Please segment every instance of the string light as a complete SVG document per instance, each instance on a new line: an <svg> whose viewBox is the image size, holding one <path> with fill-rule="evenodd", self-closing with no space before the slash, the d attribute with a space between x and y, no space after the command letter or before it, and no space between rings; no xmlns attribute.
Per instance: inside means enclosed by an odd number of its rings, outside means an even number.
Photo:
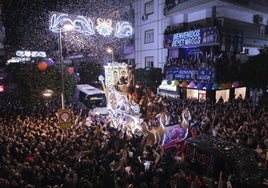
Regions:
<svg viewBox="0 0 268 188"><path fill-rule="evenodd" d="M111 35L112 31L113 31L112 24L112 20L108 19L107 20L99 18L97 20L97 24L96 28L99 34L103 36L106 36Z"/></svg>
<svg viewBox="0 0 268 188"><path fill-rule="evenodd" d="M81 15L72 17L67 14L63 13L55 13L51 15L49 24L49 28L52 32L57 33L59 33L59 26L67 23L72 25L75 29L75 31L81 33L85 35L93 35L96 33L95 28L99 35L106 36L110 36L114 31L114 36L118 38L122 38L131 37L133 34L133 29L130 23L126 21L122 22L115 22L110 19L106 19L98 18L96 20L96 27L94 27L94 22L95 21L90 18Z"/></svg>

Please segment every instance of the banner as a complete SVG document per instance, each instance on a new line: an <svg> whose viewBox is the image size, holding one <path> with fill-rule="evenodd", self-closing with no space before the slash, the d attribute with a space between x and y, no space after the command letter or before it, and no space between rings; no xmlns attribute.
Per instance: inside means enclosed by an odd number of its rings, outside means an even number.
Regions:
<svg viewBox="0 0 268 188"><path fill-rule="evenodd" d="M199 82L213 82L215 78L214 72L214 68L201 68L197 69L179 68L171 68L166 70L166 79L179 80L185 80Z"/></svg>
<svg viewBox="0 0 268 188"><path fill-rule="evenodd" d="M213 27L199 28L201 29L192 30L178 33L170 34L164 36L164 47L167 48L179 47L194 46L206 46L218 44L219 40L219 34L218 30L214 25Z"/></svg>

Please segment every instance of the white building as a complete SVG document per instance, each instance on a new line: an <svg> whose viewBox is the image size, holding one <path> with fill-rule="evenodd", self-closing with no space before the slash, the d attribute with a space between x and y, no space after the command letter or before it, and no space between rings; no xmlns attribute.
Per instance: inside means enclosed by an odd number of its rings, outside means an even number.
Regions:
<svg viewBox="0 0 268 188"><path fill-rule="evenodd" d="M243 38L241 46L242 53L237 53L242 61L245 61L247 56L258 54L258 49L268 44L268 0L182 0L137 0L134 7L135 11L135 60L137 67L143 68L152 66L162 68L167 61L167 57L176 57L180 55L178 48L173 46L169 47L164 47L165 35L167 31L172 33L172 29L175 33L184 32L180 29L176 32L176 28L184 28L186 32L199 28L205 28L213 26L221 27L230 30L234 30L242 33ZM219 40L210 46L221 45L223 39L221 37L221 41Z"/></svg>

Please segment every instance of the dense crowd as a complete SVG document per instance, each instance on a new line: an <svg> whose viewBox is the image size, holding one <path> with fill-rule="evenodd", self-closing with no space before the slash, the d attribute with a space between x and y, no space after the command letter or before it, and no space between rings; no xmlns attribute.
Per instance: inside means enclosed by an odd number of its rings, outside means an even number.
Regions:
<svg viewBox="0 0 268 188"><path fill-rule="evenodd" d="M185 59L173 58L169 58L167 62L164 67L164 71L166 72L172 69L173 68L181 68L187 70L199 70L210 69L214 69L215 73L215 77L220 81L231 80L240 80L239 76L241 73L241 66L239 62L241 60L235 58L234 56L228 57L226 54L222 53L213 56L209 54L204 54L200 52L200 55L186 58ZM194 80L194 78L189 78L190 80Z"/></svg>
<svg viewBox="0 0 268 188"><path fill-rule="evenodd" d="M198 174L194 171L187 168L172 154L163 150L159 144L151 145L145 144L146 140L143 135L128 135L121 130L117 130L111 126L106 116L96 115L85 109L80 109L75 101L65 107L72 110L73 116L73 126L68 129L59 129L57 113L60 103L48 103L44 105L21 105L17 96L3 94L0 99L0 173L0 187L76 187L106 187L125 188L138 187L142 188L151 187L191 188L198 187L220 187L220 184L210 181L206 181L202 174ZM172 122L180 121L181 112L186 108L190 110L192 117L190 127L200 134L210 134L242 144L257 151L265 166L265 153L268 147L268 116L267 109L260 104L253 106L250 98L245 99L239 98L224 102L199 101L195 99L184 99L163 97L171 115ZM222 187L227 187L225 181Z"/></svg>

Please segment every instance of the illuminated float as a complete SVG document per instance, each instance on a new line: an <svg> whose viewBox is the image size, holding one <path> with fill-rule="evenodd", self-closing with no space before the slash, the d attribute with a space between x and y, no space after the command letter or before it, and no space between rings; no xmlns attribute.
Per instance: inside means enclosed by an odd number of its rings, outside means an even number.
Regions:
<svg viewBox="0 0 268 188"><path fill-rule="evenodd" d="M111 125L118 129L122 129L128 133L136 133L141 132L141 122L144 120L140 116L140 109L139 105L132 100L128 99L130 98L127 92L128 82L126 82L129 76L130 68L127 64L123 63L112 62L107 64L109 65L104 66L105 72L105 83L104 78L100 77L99 79L105 92L107 100L107 106L109 113L111 121Z"/></svg>
<svg viewBox="0 0 268 188"><path fill-rule="evenodd" d="M188 109L185 109L182 113L182 121L174 125L170 126L170 116L167 110L160 109L162 110L154 116L160 124L152 127L147 124L150 124L149 119L142 116L140 102L138 103L136 102L128 91L128 87L129 88L133 82L133 67L129 67L126 63L122 63L113 62L104 67L105 73L105 82L102 76L98 77L101 82L106 95L107 101L107 108L108 108L111 125L118 129L122 130L127 132L130 136L134 134L143 134L147 140L149 144L157 144L162 145L164 149L172 147L177 147L188 137L189 129L189 122L191 118L191 115ZM177 82L171 83L178 86Z"/></svg>

